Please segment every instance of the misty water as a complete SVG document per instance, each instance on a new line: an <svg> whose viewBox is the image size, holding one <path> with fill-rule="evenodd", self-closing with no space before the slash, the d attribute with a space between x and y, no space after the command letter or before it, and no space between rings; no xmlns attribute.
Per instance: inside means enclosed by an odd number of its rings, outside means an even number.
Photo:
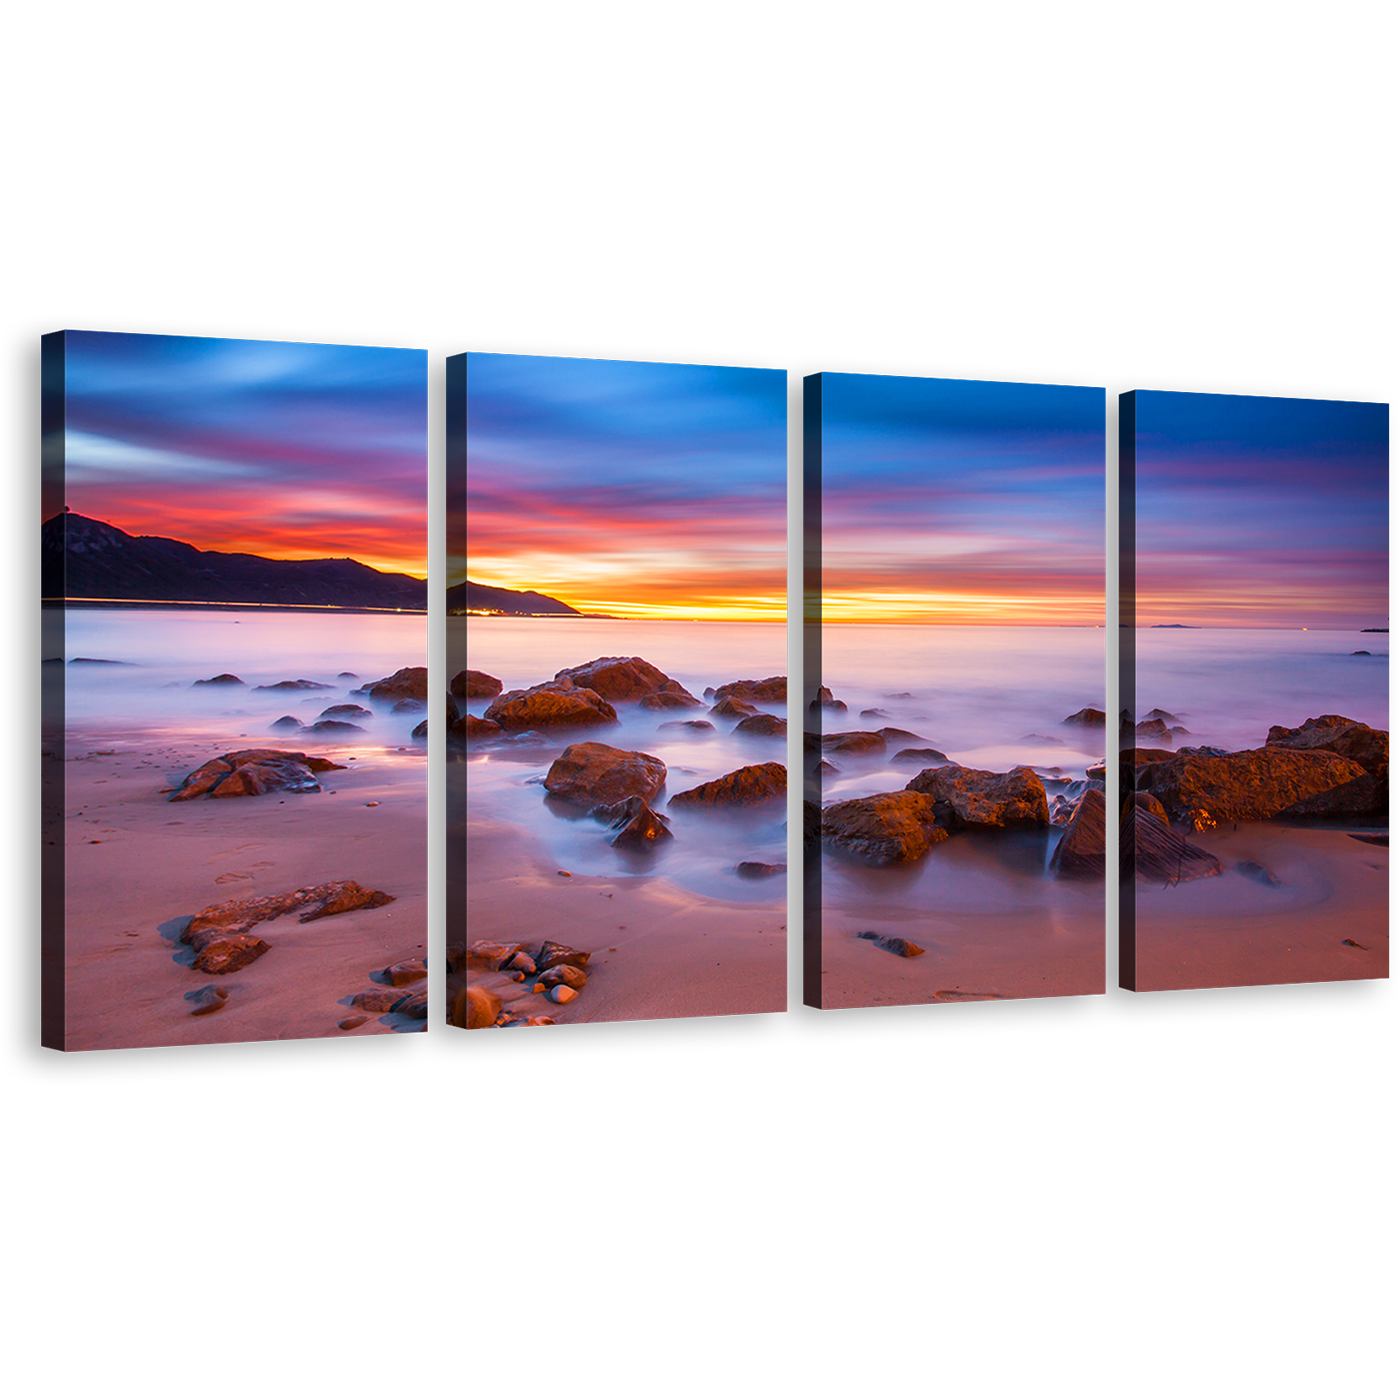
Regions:
<svg viewBox="0 0 1400 1400"><path fill-rule="evenodd" d="M926 764L895 760L900 748L935 748L963 766L1001 772L1022 764L1036 769L1051 796L1082 792L1087 767L1104 759L1104 730L1064 725L1065 718L1086 707L1105 709L1105 632L1096 628L990 627L840 624L822 629L822 680L848 710L822 715L823 733L896 727L919 736L890 743L885 754L874 758L835 754L828 759L839 770L822 778L823 804L902 789ZM860 911L863 921L877 924L880 909L926 910L954 916L1012 911L1039 916L1041 932L1073 937L1085 922L1102 919L1103 884L1053 880L1045 871L1060 829L1048 831L963 833L934 847L925 859L907 866L872 869L834 854L823 857L823 903Z"/></svg>
<svg viewBox="0 0 1400 1400"><path fill-rule="evenodd" d="M68 728L116 742L208 737L212 755L237 747L275 747L317 752L348 745L379 748L390 757L401 752L421 766L423 746L409 737L423 713L390 713L389 707L373 706L349 692L404 667L426 665L427 626L424 615L248 610L71 608L63 613L65 705ZM324 737L271 731L271 723L287 714L310 726L328 706L354 702L374 713L354 720L366 733ZM254 687L301 679L323 683L329 689L298 692L257 692ZM198 686L193 682L228 672L239 677L244 686Z"/></svg>
<svg viewBox="0 0 1400 1400"><path fill-rule="evenodd" d="M1178 737L1179 745L1211 745L1233 750L1263 746L1271 725L1298 726L1311 717L1335 713L1388 731L1388 634L1310 630L1146 628L1136 631L1138 719L1156 707L1178 716L1191 735ZM1367 650L1371 656L1352 655Z"/></svg>
<svg viewBox="0 0 1400 1400"><path fill-rule="evenodd" d="M661 727L671 721L707 718L708 707L658 712L616 701L620 724L561 736L515 739L472 750L467 767L468 814L509 822L539 839L556 865L576 873L611 876L661 875L692 891L737 901L765 901L783 897L785 885L780 877L756 881L740 878L733 869L740 861L786 862L786 811L782 803L722 813L667 808L669 797L750 764L787 761L784 738L750 738L732 733L736 721L713 716L714 731L697 734ZM783 624L612 620L607 619L471 617L467 629L468 666L499 678L507 691L551 680L557 671L606 656L641 656L701 698L705 689L741 679L761 679L786 673L786 631ZM667 784L654 805L669 818L675 838L642 855L611 848L606 829L594 820L546 799L542 779L567 742L588 740L651 754L667 763ZM764 702L759 710L786 718L787 705ZM469 711L481 716L491 702L471 700Z"/></svg>

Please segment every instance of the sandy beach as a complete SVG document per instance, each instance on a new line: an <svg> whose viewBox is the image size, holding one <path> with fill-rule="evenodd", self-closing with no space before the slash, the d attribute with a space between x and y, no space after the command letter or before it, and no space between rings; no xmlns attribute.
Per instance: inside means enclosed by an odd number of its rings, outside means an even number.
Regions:
<svg viewBox="0 0 1400 1400"><path fill-rule="evenodd" d="M373 974L399 961L424 957L427 910L425 841L426 767L421 754L251 737L240 742L305 750L346 765L345 771L322 774L322 793L273 793L227 800L169 802L169 790L206 760L235 745L161 734L146 738L85 727L69 731L63 769L65 822L59 838L66 842L67 1049L90 1049L369 1034L422 1029L425 1022L394 1014L373 1014L351 1031L338 1030L338 1022L355 1015L349 998L380 986ZM294 913L257 925L272 950L239 971L212 977L187 967L192 951L177 940L190 915L222 901L274 894L345 878L393 895L393 903L302 924ZM192 1016L190 994L210 984L229 994L223 1007L210 1015Z"/></svg>
<svg viewBox="0 0 1400 1400"><path fill-rule="evenodd" d="M1388 847L1357 841L1345 830L1309 829L1249 822L1225 831L1193 834L1189 840L1221 858L1224 874L1165 888L1137 879L1137 991L1368 979L1388 977ZM1264 866L1280 883L1269 886L1238 871L1237 864L1248 861Z"/></svg>
<svg viewBox="0 0 1400 1400"><path fill-rule="evenodd" d="M786 1002L787 929L785 883L779 878L769 901L740 903L699 896L662 877L605 877L561 872L538 843L505 822L472 816L466 831L466 856L471 892L467 937L534 946L549 937L590 954L586 993L564 1006L530 990L533 978L515 984L505 973L472 967L468 979L500 995L503 1009L518 1017L550 1016L557 1024L782 1011ZM461 973L448 977L448 1004L462 983Z"/></svg>

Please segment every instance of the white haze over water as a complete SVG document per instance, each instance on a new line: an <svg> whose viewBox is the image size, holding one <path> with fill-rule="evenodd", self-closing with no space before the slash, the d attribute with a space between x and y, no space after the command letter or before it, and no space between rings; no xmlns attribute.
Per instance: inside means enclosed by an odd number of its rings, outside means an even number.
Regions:
<svg viewBox="0 0 1400 1400"><path fill-rule="evenodd" d="M427 624L422 614L301 613L263 610L69 608L64 613L65 657L127 663L122 665L68 664L64 671L66 720L70 728L120 741L139 738L205 736L212 743L210 756L237 747L276 747L313 752L350 746L415 747L414 761L422 763L422 749L409 736L424 714L391 714L348 692L406 666L426 666ZM288 713L310 725L327 706L355 702L375 713L356 721L367 733L330 738L269 731L270 722ZM255 693L253 687L300 678L329 684L325 691ZM193 681L231 672L247 683L246 687L194 686ZM356 673L356 679L338 679L345 670Z"/></svg>
<svg viewBox="0 0 1400 1400"><path fill-rule="evenodd" d="M1000 627L842 624L825 626L822 635L823 682L848 706L847 714L825 714L823 732L897 727L911 731L932 746L964 766L1003 771L1019 764L1063 768L1069 777L1084 778L1083 766L1104 758L1102 731L1063 727L1063 719L1087 706L1102 710L1105 702L1104 631L1093 628ZM890 769L891 785L879 787L880 775L868 773L847 782L833 781L823 788L828 800L902 788L912 773L895 783ZM887 717L861 718L861 709L881 709Z"/></svg>
<svg viewBox="0 0 1400 1400"><path fill-rule="evenodd" d="M749 764L786 761L786 741L732 735L735 720L714 717L715 732L697 735L659 727L669 721L708 718L708 708L656 711L617 701L619 725L474 750L468 762L468 814L508 821L538 839L561 869L599 876L662 875L693 891L736 901L769 901L784 897L783 879L743 880L733 872L739 861L786 862L785 808L781 803L722 815L666 807L671 796ZM786 632L784 624L689 621L471 617L467 629L468 666L500 678L506 691L550 681L557 671L606 656L641 656L702 698L704 689L740 679L761 679L786 673ZM540 781L567 742L592 741L651 754L667 763L668 779L656 808L669 817L676 839L643 856L612 849L604 826L547 800ZM764 702L759 710L786 718L787 705ZM470 701L470 712L481 715L491 702L485 699Z"/></svg>
<svg viewBox="0 0 1400 1400"><path fill-rule="evenodd" d="M1136 630L1138 719L1155 707L1179 716L1192 735L1178 739L1180 745L1205 744L1233 750L1263 746L1271 725L1300 726L1307 718L1335 713L1388 730L1388 634L1313 630L1144 628ZM1362 649L1372 653L1370 657L1351 654Z"/></svg>

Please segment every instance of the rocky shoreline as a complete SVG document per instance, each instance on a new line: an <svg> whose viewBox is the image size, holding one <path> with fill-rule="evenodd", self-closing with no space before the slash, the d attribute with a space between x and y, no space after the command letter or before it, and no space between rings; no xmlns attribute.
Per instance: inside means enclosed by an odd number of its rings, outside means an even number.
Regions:
<svg viewBox="0 0 1400 1400"><path fill-rule="evenodd" d="M683 840L705 844L705 829L692 825L689 836L677 836L677 814L781 814L786 800L786 719L761 707L786 704L786 677L731 681L705 688L702 699L642 657L609 656L561 669L550 679L512 690L487 672L467 668L453 677L446 700L449 751L464 756L529 754L549 764L540 782L542 805L597 826L597 844L642 862ZM543 927L535 939L506 938L482 911L468 912L469 937L449 954L449 1022L466 1029L555 1023L554 1007L569 1007L568 1020L587 1013L590 974L589 958L598 948L575 948L552 940ZM754 761L668 794L671 770L656 753L604 743L601 737L627 720L633 730L650 716L658 736L693 738L697 743L735 733L758 750ZM783 864L752 858L735 862L732 873L745 880L766 879L785 870ZM549 1007L513 1013L523 985ZM571 880L569 871L559 870L556 879ZM765 745L777 758L763 759ZM618 871L645 869L634 864Z"/></svg>

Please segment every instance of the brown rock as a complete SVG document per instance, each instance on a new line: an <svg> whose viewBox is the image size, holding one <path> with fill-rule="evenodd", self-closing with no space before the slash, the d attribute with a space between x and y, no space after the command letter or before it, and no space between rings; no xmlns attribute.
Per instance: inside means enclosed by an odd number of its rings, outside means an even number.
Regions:
<svg viewBox="0 0 1400 1400"><path fill-rule="evenodd" d="M568 680L548 682L528 689L506 692L495 699L485 712L484 718L507 730L519 730L554 727L593 727L616 724L618 720L616 711L608 701L591 689L577 686Z"/></svg>
<svg viewBox="0 0 1400 1400"><path fill-rule="evenodd" d="M1364 775L1360 766L1334 753L1318 749L1300 750L1282 746L1271 746L1219 756L1177 756L1147 766L1138 773L1138 788L1156 795L1173 822L1181 819L1192 809L1204 809L1218 822L1263 821Z"/></svg>
<svg viewBox="0 0 1400 1400"><path fill-rule="evenodd" d="M645 849L673 838L668 819L656 811L641 796L633 796L618 803L608 804L595 809L589 814L606 823L614 833L610 841L610 845Z"/></svg>
<svg viewBox="0 0 1400 1400"><path fill-rule="evenodd" d="M229 753L210 760L186 776L181 785L171 797L170 802L186 801L201 797L224 797L261 794L278 791L305 792L321 791L314 774L326 771L341 771L344 766L299 752L270 749L249 749Z"/></svg>
<svg viewBox="0 0 1400 1400"><path fill-rule="evenodd" d="M681 691L664 691L643 696L638 702L640 708L651 710L672 710L698 707L703 703L689 693Z"/></svg>
<svg viewBox="0 0 1400 1400"><path fill-rule="evenodd" d="M697 733L708 732L714 732L715 726L707 720L688 720L686 721L670 721L662 723L658 728L658 732L669 731Z"/></svg>
<svg viewBox="0 0 1400 1400"><path fill-rule="evenodd" d="M335 720L319 720L301 731L304 734L328 737L356 734L361 734L366 732L362 726L347 721Z"/></svg>
<svg viewBox="0 0 1400 1400"><path fill-rule="evenodd" d="M722 685L713 691L714 700L721 701L731 697L749 704L774 703L785 703L787 698L787 677L775 676L762 680L742 680Z"/></svg>
<svg viewBox="0 0 1400 1400"><path fill-rule="evenodd" d="M1155 883L1176 883L1222 874L1221 861L1209 852L1188 843L1165 823L1143 806L1128 807L1120 832L1120 874L1122 879L1131 881L1134 873Z"/></svg>
<svg viewBox="0 0 1400 1400"><path fill-rule="evenodd" d="M587 983L588 975L585 970L567 963L561 963L550 968L541 975L540 980L547 989L557 985L565 985L580 991Z"/></svg>
<svg viewBox="0 0 1400 1400"><path fill-rule="evenodd" d="M1146 740L1152 743L1166 747L1174 743L1174 736L1164 721L1157 719L1150 719L1137 724L1135 728L1135 741L1140 742Z"/></svg>
<svg viewBox="0 0 1400 1400"><path fill-rule="evenodd" d="M750 806L783 800L786 796L787 776L785 765L775 762L746 766L714 780L674 795L668 804L693 807Z"/></svg>
<svg viewBox="0 0 1400 1400"><path fill-rule="evenodd" d="M645 753L623 750L595 742L570 744L549 768L544 783L545 790L555 799L583 806L617 803L635 795L647 800L656 797L665 784L667 770L664 761Z"/></svg>
<svg viewBox="0 0 1400 1400"><path fill-rule="evenodd" d="M921 793L905 791L849 800L832 805L820 812L820 836L826 846L874 865L885 865L915 860L923 856L935 844L948 838L948 832L938 821L933 799Z"/></svg>
<svg viewBox="0 0 1400 1400"><path fill-rule="evenodd" d="M1090 728L1104 728L1106 724L1106 715L1104 711L1091 707L1086 707L1063 719L1062 724Z"/></svg>
<svg viewBox="0 0 1400 1400"><path fill-rule="evenodd" d="M1047 797L1041 780L1030 767L1021 766L1002 774L950 764L921 772L906 785L906 790L927 795L933 800L940 820L952 829L973 828L1043 827L1049 824Z"/></svg>
<svg viewBox="0 0 1400 1400"><path fill-rule="evenodd" d="M245 686L245 682L232 673L222 673L210 678L197 680L192 684L196 687L203 686Z"/></svg>
<svg viewBox="0 0 1400 1400"><path fill-rule="evenodd" d="M502 1011L500 997L488 988L473 985L469 985L458 990L453 999L449 1019L454 1026L467 1029L491 1028Z"/></svg>
<svg viewBox="0 0 1400 1400"><path fill-rule="evenodd" d="M1366 772L1375 775L1388 768L1388 732L1336 715L1326 715L1308 720L1295 730L1273 725L1269 731L1265 746L1277 746L1303 750L1321 750L1337 754L1359 764Z"/></svg>
<svg viewBox="0 0 1400 1400"><path fill-rule="evenodd" d="M415 699L426 703L428 696L428 673L426 667L404 667L388 677L369 683L352 693L368 696L371 700L383 704L393 703L404 699Z"/></svg>
<svg viewBox="0 0 1400 1400"><path fill-rule="evenodd" d="M450 692L456 699L492 698L502 693L503 686L500 680L482 671L468 669L458 673L453 678L450 685Z"/></svg>
<svg viewBox="0 0 1400 1400"><path fill-rule="evenodd" d="M1148 811L1164 823L1168 822L1167 813L1161 804L1151 793L1134 791L1130 796L1131 804Z"/></svg>
<svg viewBox="0 0 1400 1400"><path fill-rule="evenodd" d="M782 863L768 863L752 861L745 861L737 864L735 870L740 878L755 880L767 879L786 874L787 865Z"/></svg>
<svg viewBox="0 0 1400 1400"><path fill-rule="evenodd" d="M209 907L195 915L181 935L181 942L193 947L202 957L218 943L225 951L211 952L208 961L233 961L233 965L205 968L197 957L195 965L204 970L226 972L253 960L269 949L261 940L248 937L250 929L260 923L302 909L308 909L297 921L304 923L361 908L376 908L393 901L394 897L347 880L298 889L286 894L231 900Z"/></svg>
<svg viewBox="0 0 1400 1400"><path fill-rule="evenodd" d="M369 1018L367 1015L359 1014L344 1018L337 1023L339 1030L346 1031L356 1029L367 1022Z"/></svg>
<svg viewBox="0 0 1400 1400"><path fill-rule="evenodd" d="M844 712L848 709L846 703L836 698L828 687L823 686L819 688L817 699L810 704L809 709L827 709L837 712Z"/></svg>
<svg viewBox="0 0 1400 1400"><path fill-rule="evenodd" d="M291 692L332 690L336 688L328 684L304 679L283 681L275 684L255 686L252 693L264 692L279 693Z"/></svg>
<svg viewBox="0 0 1400 1400"><path fill-rule="evenodd" d="M1080 798L1050 859L1050 870L1060 878L1083 879L1101 879L1105 874L1106 824L1106 810L1104 792L1091 788Z"/></svg>
<svg viewBox="0 0 1400 1400"><path fill-rule="evenodd" d="M896 763L917 763L925 767L930 767L951 762L947 755L933 748L905 748L895 754L892 761Z"/></svg>
<svg viewBox="0 0 1400 1400"><path fill-rule="evenodd" d="M1293 803L1278 814L1282 818L1291 819L1368 817L1373 818L1385 818L1388 814L1388 768L1379 774L1364 773L1359 777L1321 794Z"/></svg>
<svg viewBox="0 0 1400 1400"><path fill-rule="evenodd" d="M462 717L452 728L451 733L459 732L464 740L481 741L497 736L504 732L502 726L492 721L468 714Z"/></svg>
<svg viewBox="0 0 1400 1400"><path fill-rule="evenodd" d="M756 706L730 696L722 699L711 708L709 712L712 716L740 719L755 716L759 713Z"/></svg>
<svg viewBox="0 0 1400 1400"><path fill-rule="evenodd" d="M606 700L639 700L646 696L666 692L675 693L695 700L683 686L650 663L639 657L603 657L578 666L563 669L556 673L555 682L567 681L595 692Z"/></svg>
<svg viewBox="0 0 1400 1400"><path fill-rule="evenodd" d="M522 948L519 943L507 943L494 940L480 939L472 942L465 949L465 965L498 967L514 956Z"/></svg>
<svg viewBox="0 0 1400 1400"><path fill-rule="evenodd" d="M225 975L245 967L270 950L270 945L256 935L245 933L226 933L210 930L190 938L187 930L180 940L196 948L196 955L191 964L196 971L211 975Z"/></svg>
<svg viewBox="0 0 1400 1400"><path fill-rule="evenodd" d="M547 994L550 1000L558 1004L566 1004L576 999L579 993L573 988L560 984L549 988Z"/></svg>
<svg viewBox="0 0 1400 1400"><path fill-rule="evenodd" d="M581 969L585 969L591 956L589 952L575 949L557 942L546 940L534 956L535 964L542 972L561 965L570 965Z"/></svg>
<svg viewBox="0 0 1400 1400"><path fill-rule="evenodd" d="M186 1000L191 1003L190 1016L205 1016L223 1009L228 999L228 992L210 985L206 986L186 994Z"/></svg>
<svg viewBox="0 0 1400 1400"><path fill-rule="evenodd" d="M734 733L751 737L785 737L787 732L787 723L785 719L766 714L755 714L744 718L735 726Z"/></svg>
<svg viewBox="0 0 1400 1400"><path fill-rule="evenodd" d="M388 1013L402 1000L404 993L399 989L384 987L377 987L354 995L350 1001L350 1005L370 1013L379 1014Z"/></svg>
<svg viewBox="0 0 1400 1400"><path fill-rule="evenodd" d="M403 994L390 1008L391 1012L418 1020L426 1020L428 1007L427 993L424 988Z"/></svg>
<svg viewBox="0 0 1400 1400"><path fill-rule="evenodd" d="M877 732L854 731L822 735L820 741L821 752L829 754L848 755L879 755L885 753L888 746L885 737Z"/></svg>
<svg viewBox="0 0 1400 1400"><path fill-rule="evenodd" d="M402 987L427 976L426 960L420 958L402 961L385 968L382 973L392 987Z"/></svg>
<svg viewBox="0 0 1400 1400"><path fill-rule="evenodd" d="M877 947L901 957L910 958L921 955L926 951L923 947L901 937L883 934L873 931L862 931L855 935L857 939L870 941Z"/></svg>
<svg viewBox="0 0 1400 1400"><path fill-rule="evenodd" d="M322 711L318 719L323 720L352 720L362 718L372 718L372 712L364 707L353 703L342 703L328 707Z"/></svg>

